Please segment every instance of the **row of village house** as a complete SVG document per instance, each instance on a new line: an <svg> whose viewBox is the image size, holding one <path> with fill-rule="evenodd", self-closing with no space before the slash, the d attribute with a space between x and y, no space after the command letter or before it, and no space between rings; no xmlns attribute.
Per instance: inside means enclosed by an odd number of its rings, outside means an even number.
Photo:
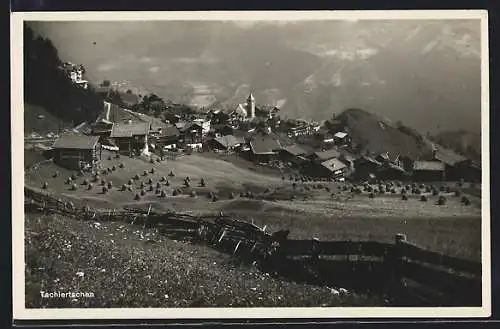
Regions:
<svg viewBox="0 0 500 329"><path fill-rule="evenodd" d="M435 181L464 179L469 180L480 180L481 170L467 159L453 152L439 147L429 159L416 159L397 154L385 153L372 156L351 154L340 146L349 144L349 134L341 131L334 135L332 141L335 146L325 150L312 150L298 144L283 145L278 136L268 131L264 133L254 132L243 137L234 135L236 131L235 127L212 120L201 118L194 119L190 122L177 121L174 125L149 116L121 108L107 102L105 109L101 115L88 130L86 135L62 135L53 146L54 152L54 160L62 165L77 168L87 165L91 166L100 159L98 150L109 149L128 155L156 153L161 155L164 150L177 150L182 148L229 151L233 151L254 162L292 167L307 175L339 179L345 177L352 177L356 179L378 178L383 179L407 179Z"/></svg>
<svg viewBox="0 0 500 329"><path fill-rule="evenodd" d="M199 144L206 149L237 152L242 156L257 163L278 163L298 170L308 176L338 179L350 177L360 181L371 178L391 180L439 181L464 179L470 181L480 181L481 169L473 164L467 159L445 149L437 149L429 160L415 160L408 157L385 153L374 156L358 156L336 147L327 150L315 151L296 144L283 146L274 134L258 134L245 138L227 134L221 134L215 137L209 137L203 130L203 126L197 123L190 125L188 129L180 129L174 126L167 126L159 131L154 129L154 125L146 122L135 122L113 124L108 138L91 135L62 135L54 145L54 160L64 166L75 168L84 164L91 165L99 161L99 151L105 148L110 148L109 139L113 139L118 151L128 154L132 151L142 151L154 145L156 151L160 147L176 145L183 143Z"/></svg>

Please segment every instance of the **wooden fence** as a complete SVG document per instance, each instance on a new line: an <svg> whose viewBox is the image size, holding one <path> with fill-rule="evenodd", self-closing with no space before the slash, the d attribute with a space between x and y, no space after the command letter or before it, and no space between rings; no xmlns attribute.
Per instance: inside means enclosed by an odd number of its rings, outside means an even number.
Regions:
<svg viewBox="0 0 500 329"><path fill-rule="evenodd" d="M262 228L247 222L225 216L221 214L201 217L176 213L156 213L150 209L144 210L127 208L122 210L78 208L41 190L25 187L25 206L27 211L34 210L49 212L98 221L124 221L158 228L161 233L182 235L206 244L217 249L231 254L240 259L258 263L262 269L296 280L300 278L315 284L356 283L371 286L389 287L394 292L411 292L412 299L408 303L420 302L424 305L451 306L481 306L481 264L423 249L407 241L405 234L395 235L393 243L383 243L372 241L321 241L317 239L301 240L277 239Z"/></svg>

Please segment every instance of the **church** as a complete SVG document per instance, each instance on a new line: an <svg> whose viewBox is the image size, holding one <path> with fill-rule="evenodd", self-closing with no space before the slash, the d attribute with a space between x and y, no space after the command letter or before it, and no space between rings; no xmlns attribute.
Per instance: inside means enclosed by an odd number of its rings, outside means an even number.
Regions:
<svg viewBox="0 0 500 329"><path fill-rule="evenodd" d="M238 104L236 108L233 113L238 116L242 118L244 120L251 120L255 118L255 98L251 92L247 98L247 102L243 104Z"/></svg>

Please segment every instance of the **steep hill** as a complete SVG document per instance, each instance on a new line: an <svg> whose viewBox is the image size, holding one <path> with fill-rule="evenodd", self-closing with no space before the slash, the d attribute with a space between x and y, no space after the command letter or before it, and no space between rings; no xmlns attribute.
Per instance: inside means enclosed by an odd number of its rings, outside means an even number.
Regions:
<svg viewBox="0 0 500 329"><path fill-rule="evenodd" d="M348 109L341 113L337 117L349 131L354 143L361 145L360 149L363 152L377 153L386 152L408 155L415 157L429 154L432 150L431 145L425 142L424 138L414 131L408 128L404 129L393 123L392 122L368 112L360 109Z"/></svg>

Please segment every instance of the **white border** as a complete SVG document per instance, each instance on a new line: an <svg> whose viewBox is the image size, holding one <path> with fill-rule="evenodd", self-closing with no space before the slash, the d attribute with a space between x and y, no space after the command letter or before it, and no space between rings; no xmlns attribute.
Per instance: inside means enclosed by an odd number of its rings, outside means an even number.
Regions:
<svg viewBox="0 0 500 329"><path fill-rule="evenodd" d="M11 13L11 90L12 104L11 108L12 154L12 186L13 216L12 224L13 244L13 316L15 320L61 319L207 319L310 318L432 318L487 317L491 315L490 217L489 144L489 64L488 41L488 14L486 10L420 10L409 10L405 11L270 11L220 12L214 11L182 12L27 12ZM307 20L332 20L369 20L450 19L477 19L481 21L482 119L482 254L483 273L482 307L419 308L415 307L398 308L384 307L368 308L350 307L328 308L228 308L112 309L26 309L24 303L25 296L24 267L24 187L23 120L23 21L130 21L173 20L263 20L284 21Z"/></svg>

